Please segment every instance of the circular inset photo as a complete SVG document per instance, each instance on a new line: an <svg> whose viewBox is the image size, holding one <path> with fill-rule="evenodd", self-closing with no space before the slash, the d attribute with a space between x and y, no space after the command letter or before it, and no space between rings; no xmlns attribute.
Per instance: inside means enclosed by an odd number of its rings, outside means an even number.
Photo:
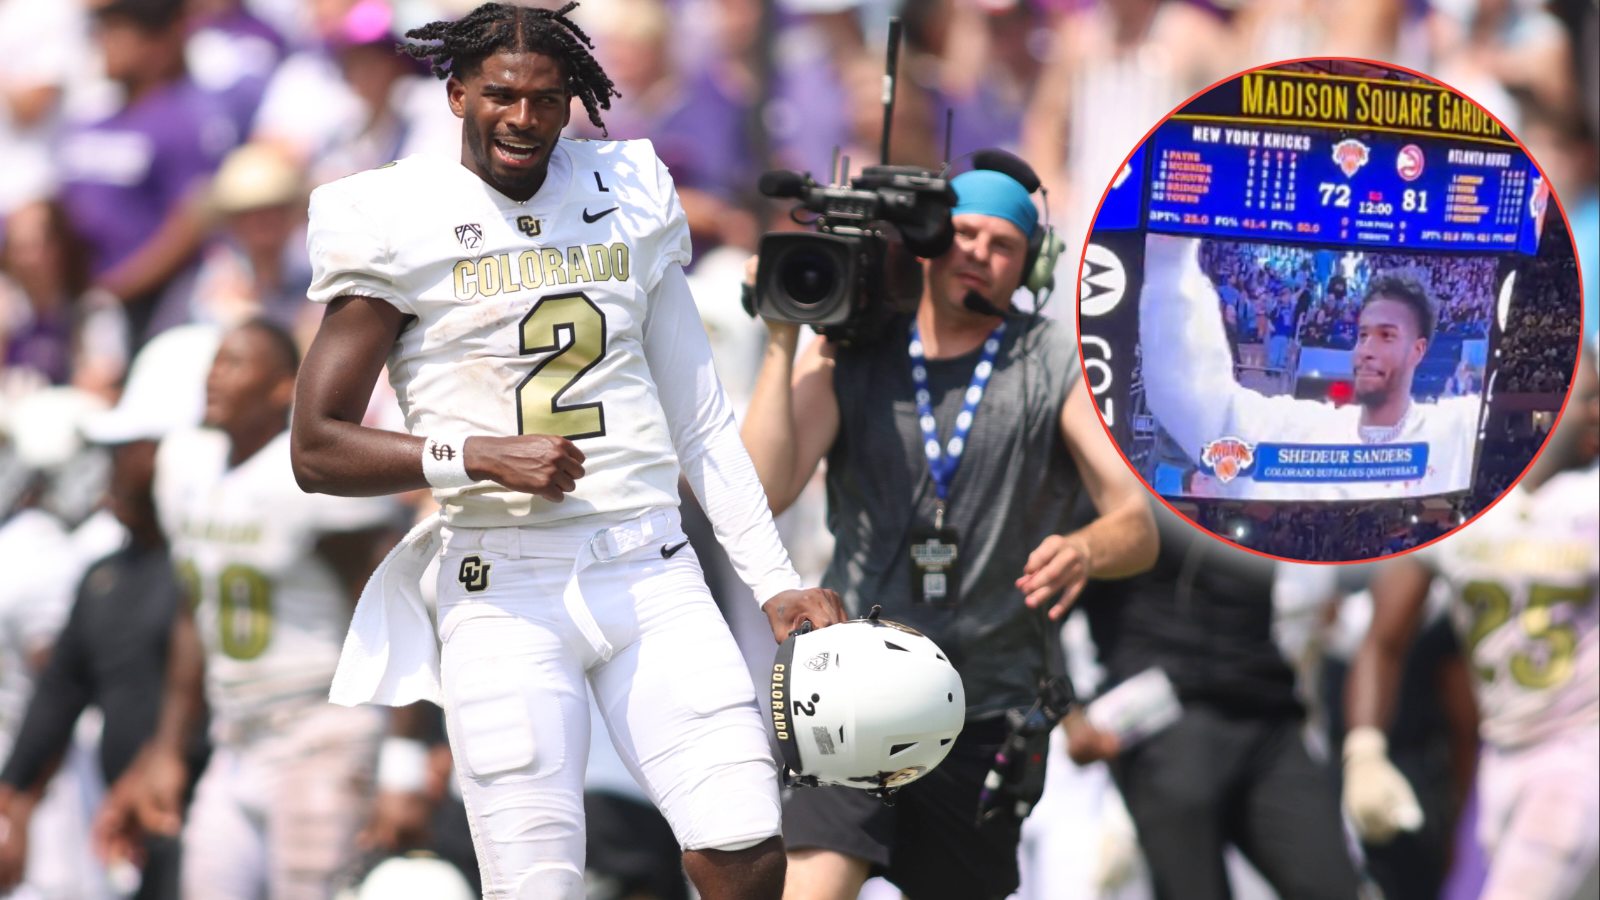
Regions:
<svg viewBox="0 0 1600 900"><path fill-rule="evenodd" d="M1194 97L1151 130L1107 186L1084 250L1080 273L1079 329L1085 374L1110 437L1151 491L1192 522L1247 549L1297 561L1360 561L1406 551L1449 533L1494 503L1529 467L1562 410L1580 353L1581 289L1572 240L1551 186L1522 144L1476 102L1424 75L1384 64L1346 59L1316 59L1277 64L1235 75Z"/></svg>

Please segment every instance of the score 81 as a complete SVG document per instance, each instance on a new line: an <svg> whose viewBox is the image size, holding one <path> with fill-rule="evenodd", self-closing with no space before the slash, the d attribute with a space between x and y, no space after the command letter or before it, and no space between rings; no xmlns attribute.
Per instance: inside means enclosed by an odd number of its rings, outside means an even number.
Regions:
<svg viewBox="0 0 1600 900"><path fill-rule="evenodd" d="M1424 213L1428 212L1428 195L1426 190L1412 189L1405 189L1402 195L1402 210L1409 212L1419 212Z"/></svg>

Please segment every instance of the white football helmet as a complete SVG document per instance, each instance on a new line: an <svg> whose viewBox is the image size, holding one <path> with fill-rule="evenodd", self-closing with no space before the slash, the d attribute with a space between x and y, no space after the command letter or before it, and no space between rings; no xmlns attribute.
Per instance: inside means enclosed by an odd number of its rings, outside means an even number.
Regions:
<svg viewBox="0 0 1600 900"><path fill-rule="evenodd" d="M357 886L342 891L334 900L474 900L475 895L467 881L452 864L430 854L419 851L388 858L373 868Z"/></svg>
<svg viewBox="0 0 1600 900"><path fill-rule="evenodd" d="M798 784L846 786L887 794L927 774L945 758L963 725L966 708L962 680L941 650L920 632L898 623L878 619L876 607L867 617L789 637L780 647L773 665L769 697L770 715L788 773Z"/></svg>

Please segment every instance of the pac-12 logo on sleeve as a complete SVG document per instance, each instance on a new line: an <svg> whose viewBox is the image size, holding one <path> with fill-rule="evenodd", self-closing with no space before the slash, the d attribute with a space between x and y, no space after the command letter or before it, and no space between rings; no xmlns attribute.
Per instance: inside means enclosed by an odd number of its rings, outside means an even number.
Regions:
<svg viewBox="0 0 1600 900"><path fill-rule="evenodd" d="M466 250L475 250L482 244L482 230L480 225L476 223L469 223L455 227L455 236Z"/></svg>
<svg viewBox="0 0 1600 900"><path fill-rule="evenodd" d="M1202 449L1201 462L1210 469L1220 482L1228 483L1254 464L1254 447L1238 438L1227 437L1207 443Z"/></svg>

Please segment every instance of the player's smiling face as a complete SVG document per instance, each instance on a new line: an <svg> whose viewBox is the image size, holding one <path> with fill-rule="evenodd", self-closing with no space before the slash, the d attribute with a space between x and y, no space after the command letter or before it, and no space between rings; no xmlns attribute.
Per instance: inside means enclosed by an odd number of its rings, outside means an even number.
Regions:
<svg viewBox="0 0 1600 900"><path fill-rule="evenodd" d="M448 79L447 88L451 110L463 120L462 164L504 195L526 201L540 188L547 173L550 155L570 117L570 96L562 63L543 54L501 50L485 58L476 69Z"/></svg>
<svg viewBox="0 0 1600 900"><path fill-rule="evenodd" d="M1399 391L1409 391L1412 372L1426 351L1426 342L1420 338L1414 312L1404 302L1378 297L1367 303L1360 313L1358 324L1358 337L1352 358L1355 398L1364 406L1379 406Z"/></svg>

